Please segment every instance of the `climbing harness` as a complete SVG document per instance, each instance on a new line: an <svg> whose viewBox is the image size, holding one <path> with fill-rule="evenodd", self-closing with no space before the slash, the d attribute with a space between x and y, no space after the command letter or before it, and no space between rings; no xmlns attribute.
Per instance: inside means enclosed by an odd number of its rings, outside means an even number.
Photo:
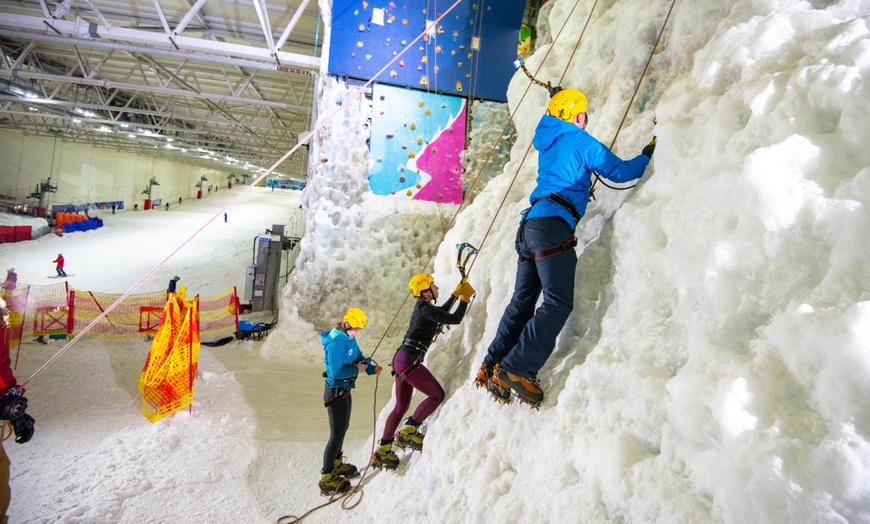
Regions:
<svg viewBox="0 0 870 524"><path fill-rule="evenodd" d="M530 207L523 211L523 218L527 214L536 203L542 200L548 200L564 208L571 214L575 221L575 226L581 220L582 216L576 209L575 207L569 200L557 193L552 193L545 197L541 197L536 199L532 202Z"/></svg>
<svg viewBox="0 0 870 524"><path fill-rule="evenodd" d="M538 198L532 201L531 206L521 212L521 225L517 230L516 239L518 244L524 240L524 227L526 223L528 214L535 204L543 200L548 200L564 208L571 214L575 221L575 227L582 217L577 211L571 202L557 193L551 193L550 195ZM563 254L572 251L578 242L575 235L569 240L558 245L540 249L533 252L534 256L532 258L526 257L517 249L518 258L520 262L529 263L539 260Z"/></svg>
<svg viewBox="0 0 870 524"><path fill-rule="evenodd" d="M396 376L401 380L404 380L423 364L422 363L428 350L428 346L421 342L411 339L404 339L400 349L415 355L415 360L406 370L400 373L396 373L394 369L392 374ZM432 343L437 337L437 333L435 338L433 338ZM439 323L439 329L441 326Z"/></svg>
<svg viewBox="0 0 870 524"><path fill-rule="evenodd" d="M324 407L329 408L333 404L338 401L348 396L350 392L350 386L345 388L333 388L333 392L338 391L338 392L333 394L325 403L324 401Z"/></svg>

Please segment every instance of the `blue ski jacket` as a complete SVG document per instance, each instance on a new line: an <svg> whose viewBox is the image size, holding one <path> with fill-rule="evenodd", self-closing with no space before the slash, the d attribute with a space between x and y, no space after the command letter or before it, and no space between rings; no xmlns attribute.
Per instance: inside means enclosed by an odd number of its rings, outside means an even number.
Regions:
<svg viewBox="0 0 870 524"><path fill-rule="evenodd" d="M561 217L574 229L577 225L573 215L564 207L548 200L535 201L556 193L571 202L581 218L585 213L590 194L592 171L614 182L623 183L640 178L649 162L649 157L642 154L628 161L622 160L586 131L573 124L545 114L536 129L532 145L539 151L537 185L529 197L533 206L525 218L546 217Z"/></svg>
<svg viewBox="0 0 870 524"><path fill-rule="evenodd" d="M363 362L367 365L366 373L370 375L376 373L376 368L369 358L364 357L355 339L351 338L342 330L334 328L330 331L321 331L321 340L324 347L324 359L327 377L326 386L335 389L354 388L358 372L357 363Z"/></svg>

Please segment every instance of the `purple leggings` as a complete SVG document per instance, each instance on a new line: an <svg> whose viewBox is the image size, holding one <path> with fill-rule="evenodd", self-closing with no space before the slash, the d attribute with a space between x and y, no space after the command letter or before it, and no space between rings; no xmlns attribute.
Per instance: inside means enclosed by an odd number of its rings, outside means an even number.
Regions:
<svg viewBox="0 0 870 524"><path fill-rule="evenodd" d="M425 366L421 364L403 379L399 377L412 366L416 359L415 355L400 349L395 355L392 363L393 369L396 374L395 384L396 398L394 407L387 419L382 439L392 441L399 424L409 407L414 388L428 396L417 407L411 418L417 423L421 423L438 407L445 397L445 393L439 382Z"/></svg>

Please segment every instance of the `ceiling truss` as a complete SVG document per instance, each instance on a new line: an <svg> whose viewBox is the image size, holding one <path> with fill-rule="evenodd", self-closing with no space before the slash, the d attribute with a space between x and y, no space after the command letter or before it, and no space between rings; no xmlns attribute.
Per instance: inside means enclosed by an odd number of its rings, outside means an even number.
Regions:
<svg viewBox="0 0 870 524"><path fill-rule="evenodd" d="M281 6L261 0L6 0L0 7L0 126L92 145L146 155L177 156L198 163L218 162L258 173L284 155L310 127L313 94L320 65L319 18L316 2L292 0ZM306 152L301 150L282 165L280 171L290 176L305 177Z"/></svg>

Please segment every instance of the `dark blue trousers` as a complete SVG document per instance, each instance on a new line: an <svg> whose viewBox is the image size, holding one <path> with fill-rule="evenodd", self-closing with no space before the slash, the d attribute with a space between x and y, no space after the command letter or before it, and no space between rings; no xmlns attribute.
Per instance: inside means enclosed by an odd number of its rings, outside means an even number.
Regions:
<svg viewBox="0 0 870 524"><path fill-rule="evenodd" d="M502 317L495 337L484 360L491 366L500 363L502 368L516 375L527 378L535 378L553 351L556 339L573 309L574 286L577 258L574 248L560 254L536 259L541 250L560 245L573 240L574 232L564 220L554 217L541 217L527 220L520 224L517 232L516 247L519 256L514 293ZM543 301L536 311L535 306L543 291Z"/></svg>

